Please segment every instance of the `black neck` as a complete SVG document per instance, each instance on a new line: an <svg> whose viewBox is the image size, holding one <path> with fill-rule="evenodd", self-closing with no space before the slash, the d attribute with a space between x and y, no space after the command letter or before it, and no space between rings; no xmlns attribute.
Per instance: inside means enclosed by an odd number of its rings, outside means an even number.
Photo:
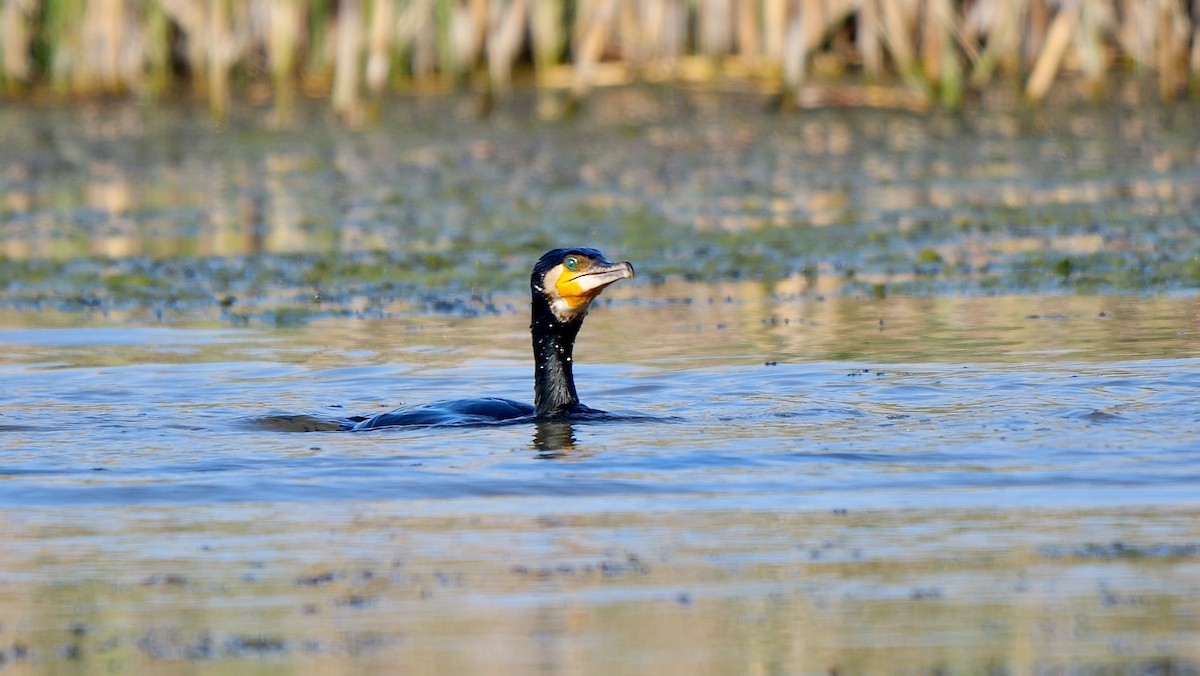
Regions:
<svg viewBox="0 0 1200 676"><path fill-rule="evenodd" d="M573 378L573 349L576 337L582 325L583 317L566 322L559 321L551 311L545 299L535 291L532 306L532 323L531 328L535 366L535 408L537 417L552 417L561 415L579 406L579 401Z"/></svg>

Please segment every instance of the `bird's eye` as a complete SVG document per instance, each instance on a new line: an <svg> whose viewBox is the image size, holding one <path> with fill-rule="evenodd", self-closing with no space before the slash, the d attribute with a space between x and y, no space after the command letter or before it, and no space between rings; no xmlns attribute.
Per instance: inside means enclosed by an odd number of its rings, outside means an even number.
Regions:
<svg viewBox="0 0 1200 676"><path fill-rule="evenodd" d="M576 271L579 267L579 261L575 256L570 256L565 259L563 264L566 269L570 271Z"/></svg>

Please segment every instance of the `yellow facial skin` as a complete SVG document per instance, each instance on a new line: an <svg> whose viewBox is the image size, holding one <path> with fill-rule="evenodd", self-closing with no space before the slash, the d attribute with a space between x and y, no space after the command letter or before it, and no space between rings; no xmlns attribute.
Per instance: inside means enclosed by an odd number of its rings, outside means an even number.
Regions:
<svg viewBox="0 0 1200 676"><path fill-rule="evenodd" d="M560 321L566 321L586 314L590 302L607 286L619 280L634 277L633 266L627 262L613 264L599 261L580 255L569 255L564 261L547 272L544 277L542 287L545 291L553 312Z"/></svg>

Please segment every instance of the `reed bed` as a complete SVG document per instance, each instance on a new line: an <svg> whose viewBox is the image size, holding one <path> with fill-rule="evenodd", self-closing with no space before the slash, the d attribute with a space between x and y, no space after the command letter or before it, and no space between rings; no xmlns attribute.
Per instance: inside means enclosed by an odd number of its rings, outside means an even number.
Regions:
<svg viewBox="0 0 1200 676"><path fill-rule="evenodd" d="M1200 0L565 0L0 0L0 91L11 97L49 92L64 97L107 95L163 96L185 88L209 102L215 116L223 117L234 94L253 100L274 99L280 120L287 121L297 94L327 96L333 109L349 122L361 119L368 103L388 91L474 87L491 97L504 94L519 80L581 100L593 86L634 81L739 82L779 92L784 105L849 104L959 107L968 93L1001 80L1018 84L1031 102L1041 101L1059 81L1081 82L1099 96L1113 76L1131 70L1156 79L1161 97L1170 100L1200 82Z"/></svg>

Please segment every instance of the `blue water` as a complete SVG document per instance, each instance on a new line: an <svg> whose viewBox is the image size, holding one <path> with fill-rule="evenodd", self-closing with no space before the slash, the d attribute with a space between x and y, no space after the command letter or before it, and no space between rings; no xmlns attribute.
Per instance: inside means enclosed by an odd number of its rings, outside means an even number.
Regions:
<svg viewBox="0 0 1200 676"><path fill-rule="evenodd" d="M465 396L532 397L526 317L518 313L470 318L331 319L285 328L96 321L3 330L0 405L0 647L16 665L59 664L68 654L92 667L143 672L176 661L263 673L309 668L312 661L355 668L527 672L547 659L535 646L620 670L634 650L650 665L718 665L732 671L767 663L794 674L837 665L849 671L1010 668L1051 670L1087 665L1138 672L1165 661L1197 663L1200 530L1200 366L1191 298L965 298L702 303L654 300L660 292L640 286L593 312L576 349L578 389L585 404L644 418L594 423L300 432L278 423L279 416L340 417ZM746 633L725 628L731 617L750 623ZM795 652L799 626L810 645ZM498 636L509 649L486 648Z"/></svg>
<svg viewBox="0 0 1200 676"><path fill-rule="evenodd" d="M1085 360L1077 350L1009 350L1008 359L959 362L961 344L932 335L929 361L831 360L775 351L766 362L735 354L724 364L665 359L662 342L687 339L659 330L643 345L629 344L627 363L581 363L577 377L586 403L614 412L643 415L645 420L303 434L255 423L274 413L334 417L372 413L399 405L482 394L528 400L530 371L519 334L492 359L477 358L473 320L458 320L466 344L448 345L456 329L405 336L407 356L382 364L378 353L321 346L322 336L343 328L326 323L289 331L170 328L23 329L0 332L10 354L36 344L42 358L59 349L65 362L10 363L5 366L0 471L7 481L0 505L27 506L512 497L572 499L562 507L595 512L613 498L653 499L660 506L692 506L709 501L755 509L807 508L1005 505L1050 507L1192 502L1200 492L1200 430L1194 422L1200 395L1200 360L1193 357ZM592 334L644 321L649 309L613 307ZM889 350L917 337L893 327ZM431 367L418 353L441 350L443 363ZM702 340L711 349L737 349L711 336ZM612 334L593 337L608 348L618 347ZM515 317L474 322L516 324Z"/></svg>

